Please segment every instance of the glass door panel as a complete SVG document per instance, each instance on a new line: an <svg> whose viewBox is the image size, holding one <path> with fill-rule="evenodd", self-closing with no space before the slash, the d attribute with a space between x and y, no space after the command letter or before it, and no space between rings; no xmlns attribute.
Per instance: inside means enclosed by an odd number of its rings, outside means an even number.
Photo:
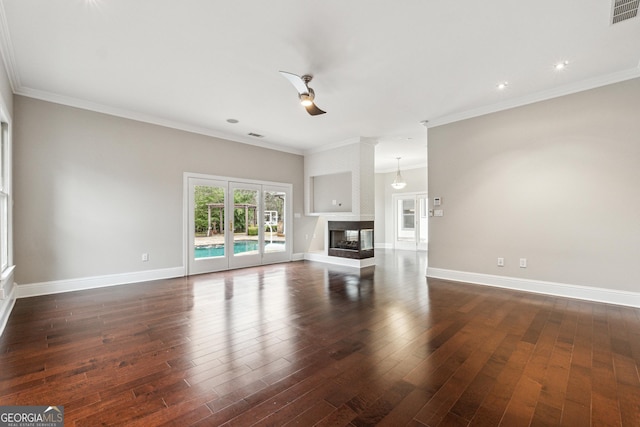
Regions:
<svg viewBox="0 0 640 427"><path fill-rule="evenodd" d="M230 202L233 206L233 215L230 219L230 230L233 230L231 247L233 248L231 254L229 262L230 268L237 268L261 264L261 248L264 234L264 230L260 220L260 206L259 206L261 186L255 184L230 182L229 185L229 193L231 196Z"/></svg>
<svg viewBox="0 0 640 427"><path fill-rule="evenodd" d="M417 197L418 206L419 208L418 217L416 222L418 226L417 234L418 238L417 250L427 251L428 233L428 203L426 194L419 194Z"/></svg>
<svg viewBox="0 0 640 427"><path fill-rule="evenodd" d="M264 245L263 262L268 263L286 261L290 259L290 249L288 245L289 217L288 209L289 203L289 195L290 189L286 187L270 186L265 185L263 188L263 221Z"/></svg>
<svg viewBox="0 0 640 427"><path fill-rule="evenodd" d="M286 193L270 190L264 191L264 226L265 240L264 253L275 252L282 252L286 250L286 245L284 225L285 213L284 214L285 199Z"/></svg>
<svg viewBox="0 0 640 427"><path fill-rule="evenodd" d="M187 250L189 261L189 274L195 274L220 270L228 268L226 242L225 214L226 182L199 178L189 178L189 242Z"/></svg>

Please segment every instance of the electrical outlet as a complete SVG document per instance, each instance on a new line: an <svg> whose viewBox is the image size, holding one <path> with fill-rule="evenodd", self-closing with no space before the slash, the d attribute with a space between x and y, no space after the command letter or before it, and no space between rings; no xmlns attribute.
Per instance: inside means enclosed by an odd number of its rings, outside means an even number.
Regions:
<svg viewBox="0 0 640 427"><path fill-rule="evenodd" d="M504 267L505 263L504 258L500 257L498 257L497 260L497 266L502 267Z"/></svg>
<svg viewBox="0 0 640 427"><path fill-rule="evenodd" d="M142 257L142 261L145 262L149 261L149 254L147 253L143 253L141 259Z"/></svg>
<svg viewBox="0 0 640 427"><path fill-rule="evenodd" d="M520 258L519 263L519 267L522 268L526 268L527 266L527 259L525 258Z"/></svg>

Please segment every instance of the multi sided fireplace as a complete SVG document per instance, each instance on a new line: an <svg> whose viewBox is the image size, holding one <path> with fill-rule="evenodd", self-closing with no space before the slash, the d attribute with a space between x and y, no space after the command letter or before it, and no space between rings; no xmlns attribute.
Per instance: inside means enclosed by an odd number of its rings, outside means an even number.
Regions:
<svg viewBox="0 0 640 427"><path fill-rule="evenodd" d="M329 242L328 255L346 258L357 259L364 259L374 257L374 237L373 233L374 225L374 221L329 221L328 226Z"/></svg>

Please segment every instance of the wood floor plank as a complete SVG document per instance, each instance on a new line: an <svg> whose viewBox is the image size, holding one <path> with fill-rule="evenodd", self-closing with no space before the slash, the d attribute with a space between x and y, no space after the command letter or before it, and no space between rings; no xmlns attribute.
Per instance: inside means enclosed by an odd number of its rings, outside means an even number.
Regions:
<svg viewBox="0 0 640 427"><path fill-rule="evenodd" d="M640 309L630 308L425 278L426 254L376 249L376 267L360 270L302 261L17 300L0 341L0 405L64 405L66 426L246 426L250 425L353 426L444 426L595 425L640 426Z"/></svg>

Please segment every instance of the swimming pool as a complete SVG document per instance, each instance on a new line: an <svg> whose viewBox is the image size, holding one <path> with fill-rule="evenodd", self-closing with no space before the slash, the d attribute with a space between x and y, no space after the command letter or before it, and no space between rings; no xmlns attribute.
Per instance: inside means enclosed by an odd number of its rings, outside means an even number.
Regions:
<svg viewBox="0 0 640 427"><path fill-rule="evenodd" d="M224 245L209 245L205 246L195 246L195 258L219 257L225 255ZM242 241L234 241L234 253L237 254L246 252L257 251L258 249L258 241L254 240L246 240ZM284 249L284 242L274 242L273 244L283 245Z"/></svg>

